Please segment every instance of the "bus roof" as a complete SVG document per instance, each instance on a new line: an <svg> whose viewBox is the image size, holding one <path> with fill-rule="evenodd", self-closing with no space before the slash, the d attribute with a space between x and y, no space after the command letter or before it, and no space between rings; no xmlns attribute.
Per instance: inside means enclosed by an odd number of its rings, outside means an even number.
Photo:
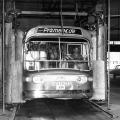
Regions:
<svg viewBox="0 0 120 120"><path fill-rule="evenodd" d="M27 32L25 39L26 43L30 38L35 37L47 37L45 36L49 37L47 36L54 37L73 37L84 38L90 40L91 40L91 36L90 32L79 27L64 26L62 29L61 26L50 26L46 25L48 26L38 26L31 29Z"/></svg>

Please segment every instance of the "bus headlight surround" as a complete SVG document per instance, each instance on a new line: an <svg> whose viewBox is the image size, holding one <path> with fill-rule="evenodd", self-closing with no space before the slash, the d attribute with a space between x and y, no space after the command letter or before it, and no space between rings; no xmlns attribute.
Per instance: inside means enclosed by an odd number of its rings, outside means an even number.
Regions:
<svg viewBox="0 0 120 120"><path fill-rule="evenodd" d="M91 82L93 81L93 77L88 77L88 81Z"/></svg>

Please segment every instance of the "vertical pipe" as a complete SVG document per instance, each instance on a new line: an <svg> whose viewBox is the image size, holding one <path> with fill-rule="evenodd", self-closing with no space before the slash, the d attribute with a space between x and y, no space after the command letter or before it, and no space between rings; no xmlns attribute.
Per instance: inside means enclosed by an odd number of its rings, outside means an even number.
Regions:
<svg viewBox="0 0 120 120"><path fill-rule="evenodd" d="M108 0L108 73L107 86L107 106L109 110L110 108L110 76L109 72L110 66L110 0Z"/></svg>
<svg viewBox="0 0 120 120"><path fill-rule="evenodd" d="M61 22L62 34L64 33L63 25L63 21L62 10L62 0L61 0L60 5L60 14Z"/></svg>
<svg viewBox="0 0 120 120"><path fill-rule="evenodd" d="M99 16L97 16L97 25L96 38L96 60L98 60L98 55L99 57L98 52L98 46L99 34Z"/></svg>
<svg viewBox="0 0 120 120"><path fill-rule="evenodd" d="M77 20L78 10L78 1L76 0L75 3L75 12L76 16L75 14L75 20Z"/></svg>
<svg viewBox="0 0 120 120"><path fill-rule="evenodd" d="M60 69L61 67L61 49L60 40L60 36L59 38L59 48L60 60Z"/></svg>
<svg viewBox="0 0 120 120"><path fill-rule="evenodd" d="M5 78L5 62L4 64L5 56L5 8L4 10L5 6L5 1L3 0L2 3L2 110L4 114L5 110L5 100L4 95L5 97L4 93L5 94L4 88Z"/></svg>
<svg viewBox="0 0 120 120"><path fill-rule="evenodd" d="M63 5L62 1L63 0L61 0L60 5L60 12L61 20L61 24L62 34L64 34L63 22L62 9L62 3ZM60 36L59 38L59 47L60 59L60 69L61 67L61 49L60 46L61 48L60 43Z"/></svg>
<svg viewBox="0 0 120 120"><path fill-rule="evenodd" d="M109 77L107 68L108 66L108 58L107 60L108 56L107 54L108 50L109 45L108 47L109 44L108 43L107 37L108 39L107 26L108 18L107 13L108 15L108 2L107 4L106 0L103 0L103 2L104 8L103 6L104 10L103 13L104 17L103 15L104 19L103 17L105 25L105 39L104 43L105 47L104 45L104 50L105 54L104 52L105 67L105 74L106 80L105 83L106 91L107 105L109 110L109 102L108 101L110 100L108 100L110 96L109 94L108 96L108 77ZM107 16L107 18L106 20L106 17L105 16ZM106 8L107 6L107 10Z"/></svg>

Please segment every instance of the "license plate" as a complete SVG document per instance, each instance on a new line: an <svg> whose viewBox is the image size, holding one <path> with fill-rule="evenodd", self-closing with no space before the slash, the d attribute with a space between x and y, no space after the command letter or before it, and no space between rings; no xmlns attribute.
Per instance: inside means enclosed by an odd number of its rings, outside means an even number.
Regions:
<svg viewBox="0 0 120 120"><path fill-rule="evenodd" d="M56 85L56 90L65 90L65 85Z"/></svg>
<svg viewBox="0 0 120 120"><path fill-rule="evenodd" d="M60 82L56 82L56 90L65 90L67 88L65 87L71 86L71 83L67 81L68 82L58 81Z"/></svg>

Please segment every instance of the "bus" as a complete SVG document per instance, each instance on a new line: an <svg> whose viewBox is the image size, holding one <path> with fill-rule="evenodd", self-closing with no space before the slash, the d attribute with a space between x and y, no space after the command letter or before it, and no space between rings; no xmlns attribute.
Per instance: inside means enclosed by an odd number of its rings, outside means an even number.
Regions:
<svg viewBox="0 0 120 120"><path fill-rule="evenodd" d="M103 37L100 36L98 42L95 31L93 32L84 29L80 27L64 26L65 27L57 26L51 26L45 25L41 26L34 27L29 30L26 33L23 38L19 37L18 38L19 53L22 59L19 65L19 70L18 75L22 70L22 78L18 80L9 81L7 85L8 90L7 91L7 103L19 103L24 102L28 100L44 98L65 99L81 99L106 100L106 92L105 94L106 89L105 82L105 62L103 58L104 53L103 48L104 46ZM102 33L98 35L103 35L104 31L103 30L104 26L100 26L100 30ZM21 44L19 43L21 38L22 41ZM18 36L22 35L20 32ZM11 84L15 84L12 87ZM98 56L98 59L95 57ZM17 71L17 69L14 70Z"/></svg>

